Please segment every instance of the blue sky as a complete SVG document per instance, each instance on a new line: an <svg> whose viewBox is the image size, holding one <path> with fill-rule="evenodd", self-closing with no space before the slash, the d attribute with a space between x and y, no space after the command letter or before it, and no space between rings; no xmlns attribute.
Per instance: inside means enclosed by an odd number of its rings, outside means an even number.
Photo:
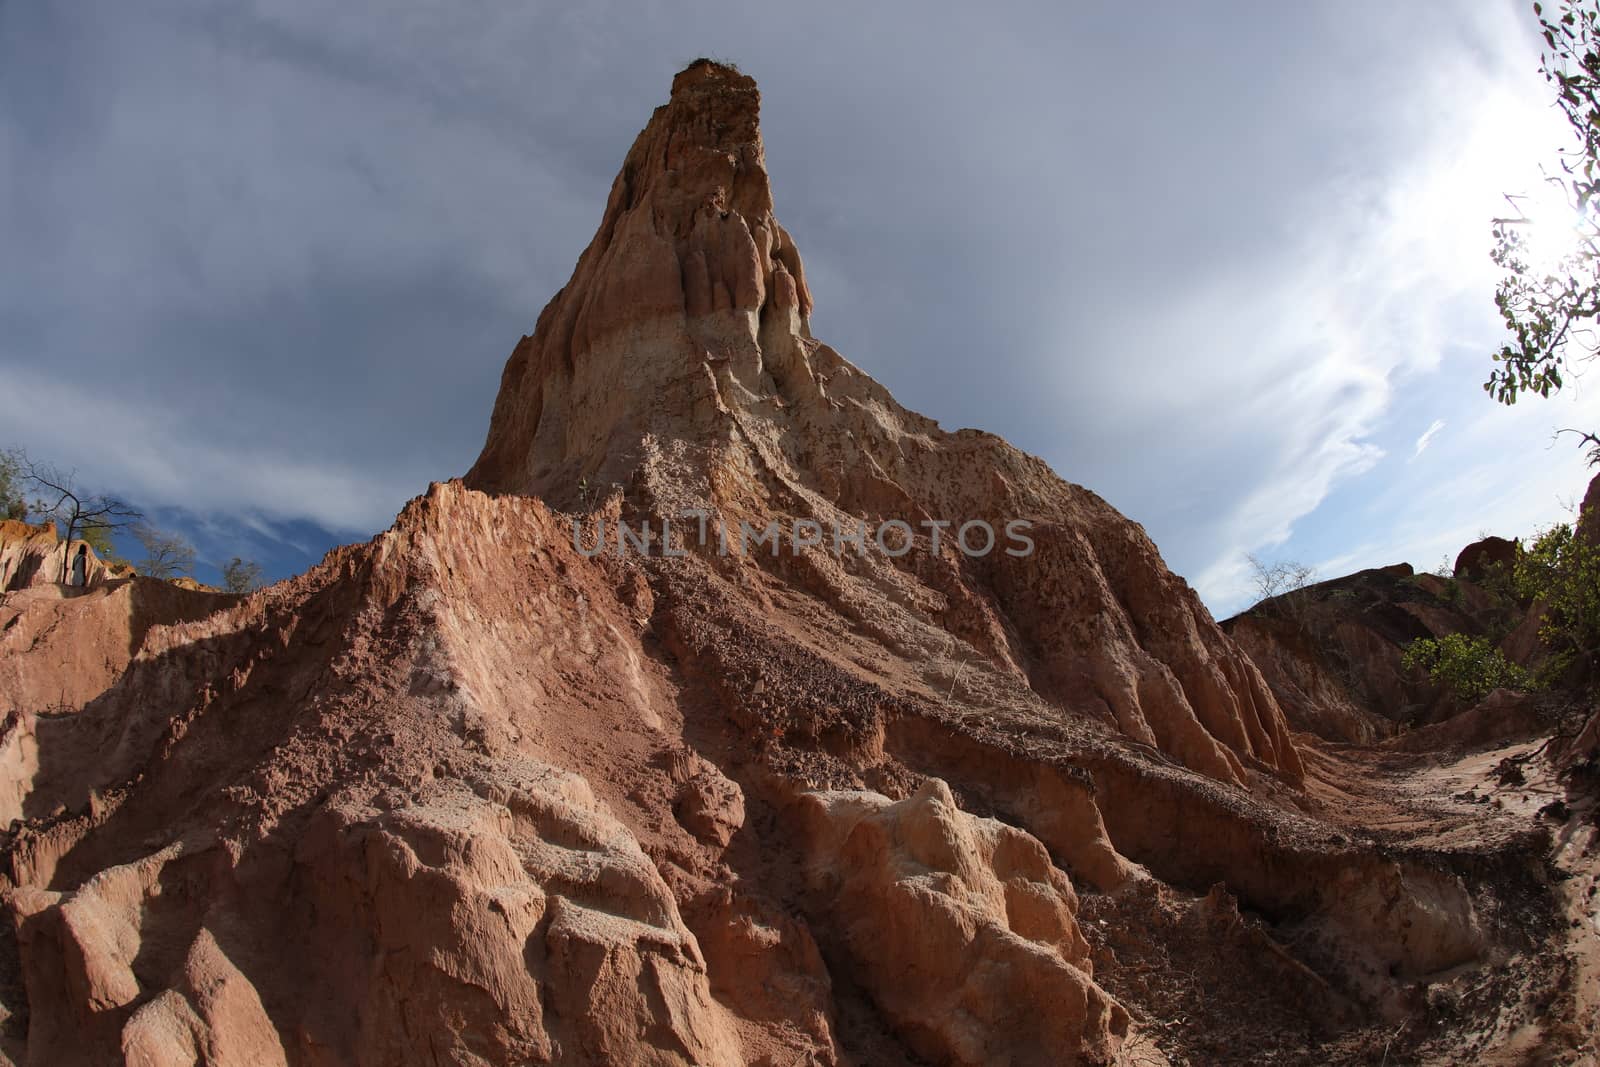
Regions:
<svg viewBox="0 0 1600 1067"><path fill-rule="evenodd" d="M1326 575L1403 560L1428 569L1484 530L1510 535L1559 519L1587 480L1576 449L1548 444L1554 427L1600 424L1596 382L1579 380L1560 400L1499 408L1479 389L1497 340L1488 226L1504 192L1529 188L1565 134L1538 73L1530 10L1515 3L1146 4L1136 9L1023 3L941 12L922 5L375 3L82 3L0 5L0 445L21 445L131 499L194 538L204 561L254 555L277 577L303 569L334 543L371 536L431 480L462 474L480 448L502 363L591 237L620 159L679 68L701 54L734 60L758 79L779 217L800 245L817 302L813 331L946 428L975 425L1004 435L1139 520L1220 616L1249 599L1244 554L1305 560Z"/></svg>

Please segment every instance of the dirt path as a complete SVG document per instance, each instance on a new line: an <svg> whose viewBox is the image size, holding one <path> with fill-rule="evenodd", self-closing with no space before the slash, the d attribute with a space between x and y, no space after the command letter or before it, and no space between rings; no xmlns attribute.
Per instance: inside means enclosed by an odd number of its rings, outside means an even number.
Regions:
<svg viewBox="0 0 1600 1067"><path fill-rule="evenodd" d="M1307 737L1299 739L1307 770L1307 791L1324 819L1390 843L1448 851L1499 849L1536 830L1539 810L1566 792L1546 774L1537 778L1535 755L1542 746L1541 740L1519 742L1468 753L1409 753L1331 744ZM1501 781L1496 770L1506 761L1522 769L1523 782Z"/></svg>
<svg viewBox="0 0 1600 1067"><path fill-rule="evenodd" d="M1467 858L1482 857L1487 879L1496 867L1523 857L1560 906L1547 941L1495 962L1478 974L1440 983L1437 998L1490 1009L1462 1013L1470 1023L1443 1034L1404 1042L1412 1047L1402 1062L1495 1064L1600 1064L1596 1035L1600 1030L1600 840L1595 797L1578 795L1557 779L1544 753L1545 739L1537 738L1463 751L1416 754L1304 740L1301 751L1307 766L1307 791L1325 818L1391 846Z"/></svg>

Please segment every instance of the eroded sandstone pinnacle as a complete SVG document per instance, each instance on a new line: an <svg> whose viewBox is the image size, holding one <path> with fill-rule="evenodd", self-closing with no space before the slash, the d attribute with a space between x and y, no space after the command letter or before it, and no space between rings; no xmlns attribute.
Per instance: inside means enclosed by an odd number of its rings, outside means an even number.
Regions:
<svg viewBox="0 0 1600 1067"><path fill-rule="evenodd" d="M606 419L633 419L639 431L658 428L638 408L664 390L679 395L690 409L702 381L697 368L747 354L765 336L770 348L783 335L794 344L809 336L810 296L798 250L775 216L758 121L760 99L754 80L727 66L702 59L675 77L670 103L658 108L635 142L614 184L598 232L580 258L571 280L546 308L532 337L524 339L507 365L485 448L466 480L471 485L507 491L543 490L570 476L574 465L597 466L594 445L612 445Z"/></svg>
<svg viewBox="0 0 1600 1067"><path fill-rule="evenodd" d="M869 602L899 629L938 643L952 621L988 662L1050 700L1067 704L1220 779L1242 781L1247 760L1296 778L1301 768L1278 708L1253 665L1220 633L1188 585L1168 571L1145 534L1093 494L1061 481L1046 465L986 433L949 433L912 411L809 331L811 302L795 241L776 219L758 123L759 97L753 80L727 66L701 60L676 76L670 103L658 108L626 157L597 232L572 274L507 362L484 449L465 481L475 489L540 496L557 506L591 511L592 486L624 494L617 509L658 522L690 509L711 514L723 525L806 522L834 531L858 522L1035 524L1038 552L1021 561L1003 554L962 565L925 525L913 551L884 572L870 561L807 560L803 580L844 611ZM926 617L885 592L884 581L927 583L946 620L930 635Z"/></svg>
<svg viewBox="0 0 1600 1067"><path fill-rule="evenodd" d="M920 417L810 332L811 301L796 244L774 216L751 79L704 60L684 70L627 155L594 240L507 363L483 452L464 480L433 485L371 542L336 549L308 573L239 599L100 575L88 589L18 584L0 604L0 801L16 820L0 842L5 907L16 938L0 940L0 1064L350 1064L1035 1064L1289 1061L1327 1035L1349 1040L1347 1063L1394 1038L1393 1018L1445 975L1472 975L1532 943L1515 921L1545 883L1468 884L1461 873L1528 865L1396 837L1393 810L1371 797L1331 815L1324 800L1367 788L1320 748L1313 782L1272 691L1136 523L996 437ZM572 542L573 521L660 523L691 508L718 524L905 522L916 533L906 552L588 553ZM968 555L935 540L927 523L1029 520L1034 553Z"/></svg>

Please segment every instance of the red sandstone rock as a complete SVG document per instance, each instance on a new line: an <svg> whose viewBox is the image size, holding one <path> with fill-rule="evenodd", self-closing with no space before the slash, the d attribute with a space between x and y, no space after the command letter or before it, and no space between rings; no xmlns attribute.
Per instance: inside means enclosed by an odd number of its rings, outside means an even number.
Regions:
<svg viewBox="0 0 1600 1067"><path fill-rule="evenodd" d="M858 523L949 521L937 552L926 530L906 557L839 560L820 550L805 559L761 563L847 617L856 618L938 690L934 675L964 673L970 687L1021 683L1064 713L1096 719L1217 779L1243 783L1247 763L1296 778L1301 770L1279 708L1253 665L1222 635L1191 589L1167 570L1145 533L1093 494L1059 480L1044 464L992 436L967 430L953 435L895 403L885 390L809 333L811 302L795 242L776 220L757 123L758 97L751 79L712 63L679 74L670 100L641 132L614 186L601 227L566 286L508 360L484 450L465 481L476 489L533 495L588 510L583 487L624 487L623 512L635 521L673 520L684 509L703 509L723 529L813 521L830 534ZM961 523L983 519L999 532L1013 519L1029 520L1037 551L1023 559L997 549L981 559L954 548ZM684 568L727 583L711 549L696 546ZM658 581L684 581L668 567Z"/></svg>
<svg viewBox="0 0 1600 1067"><path fill-rule="evenodd" d="M54 523L48 522L36 526L10 519L0 521L0 593L56 584L82 588L95 585L108 579L131 576L133 570L125 566L109 566L100 560L92 547L81 541L64 542L60 538ZM73 564L81 553L84 562L80 581L79 570Z"/></svg>
<svg viewBox="0 0 1600 1067"><path fill-rule="evenodd" d="M879 1004L904 1032L914 1049L934 1062L969 1065L996 1063L1110 1062L1128 1029L1128 1013L1093 983L1088 947L1076 922L1077 894L1038 841L1020 830L961 812L945 783L935 779L898 804L874 793L836 792L806 794L804 818L809 832L810 877Z"/></svg>
<svg viewBox="0 0 1600 1067"><path fill-rule="evenodd" d="M1578 532L1592 543L1600 544L1600 475L1597 475L1590 483L1580 509Z"/></svg>
<svg viewBox="0 0 1600 1067"><path fill-rule="evenodd" d="M1363 571L1279 596L1223 622L1223 628L1259 665L1294 728L1334 741L1371 743L1392 735L1397 728L1437 722L1466 710L1466 706L1419 670L1404 667L1405 649L1416 639L1458 633L1473 635L1499 634L1516 625L1522 606L1467 579L1415 573L1408 564ZM1470 552L1461 554L1471 564Z"/></svg>
<svg viewBox="0 0 1600 1067"><path fill-rule="evenodd" d="M1518 545L1516 541L1498 537L1490 536L1468 545L1459 553L1454 564L1453 573L1455 577L1480 582L1497 570L1508 578L1515 563Z"/></svg>
<svg viewBox="0 0 1600 1067"><path fill-rule="evenodd" d="M1520 997L1581 1029L1580 982L1551 979L1558 969L1488 967L1551 945L1527 833L1509 813L1396 796L1422 769L1356 762L1309 739L1310 775L1267 683L1133 523L994 436L940 431L808 333L811 300L794 240L773 218L752 82L723 65L695 63L628 153L594 242L508 363L485 450L466 481L434 485L370 543L336 549L307 574L239 599L111 581L70 598L38 586L12 596L0 617L0 679L8 704L0 771L13 823L0 839L0 875L12 938L0 937L0 1057L27 1064L795 1064L1264 1062L1318 1056L1345 1063L1433 1048L1437 1027L1394 1028L1440 989L1507 1004L1435 1058L1466 1060L1522 1025ZM1033 555L971 557L921 531L905 555L834 553L591 555L572 544L572 518L660 522L703 507L713 530L751 521L1032 520ZM72 685L70 700L44 704L52 679Z"/></svg>

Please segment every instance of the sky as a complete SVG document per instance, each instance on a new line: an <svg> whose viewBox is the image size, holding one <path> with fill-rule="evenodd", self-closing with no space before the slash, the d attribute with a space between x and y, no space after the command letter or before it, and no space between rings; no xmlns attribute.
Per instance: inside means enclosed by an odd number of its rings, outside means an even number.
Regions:
<svg viewBox="0 0 1600 1067"><path fill-rule="evenodd" d="M1139 521L1220 618L1253 600L1246 556L1310 563L1324 577L1404 560L1427 570L1485 532L1514 536L1566 518L1589 477L1576 447L1550 442L1556 427L1600 425L1600 378L1576 379L1557 399L1498 406L1480 389L1499 341L1489 223L1509 193L1533 188L1568 136L1541 77L1530 5L1490 1L1152 4L869 4L419 2L0 2L0 440L127 498L198 546L202 581L233 555L261 560L272 578L303 571L334 544L371 537L431 481L462 475L481 447L503 362L592 237L621 159L680 68L699 55L734 61L758 80L777 214L802 251L815 301L812 332L944 427L995 431Z"/></svg>

